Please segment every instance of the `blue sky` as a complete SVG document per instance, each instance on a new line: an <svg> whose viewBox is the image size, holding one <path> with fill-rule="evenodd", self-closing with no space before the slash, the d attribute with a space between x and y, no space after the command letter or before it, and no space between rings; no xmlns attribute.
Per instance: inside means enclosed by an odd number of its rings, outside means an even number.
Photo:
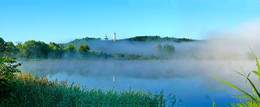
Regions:
<svg viewBox="0 0 260 107"><path fill-rule="evenodd" d="M260 17L260 0L0 0L0 37L3 37L7 41L11 41L15 42L19 41L23 42L27 40L38 40L48 42L52 41L60 43L69 41L77 38L90 37L102 38L107 33L110 39L111 39L113 32L117 32L118 38L125 38L143 35L156 35L174 37L183 37L197 39L204 39L206 33L215 30L229 28Z"/></svg>

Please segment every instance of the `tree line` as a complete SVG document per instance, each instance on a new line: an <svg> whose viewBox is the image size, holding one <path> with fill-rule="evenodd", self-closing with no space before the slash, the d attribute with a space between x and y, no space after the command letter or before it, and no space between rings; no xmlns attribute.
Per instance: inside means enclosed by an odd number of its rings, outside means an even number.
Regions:
<svg viewBox="0 0 260 107"><path fill-rule="evenodd" d="M24 43L19 43L16 45L15 45L11 42L5 42L3 38L0 37L0 57L6 56L7 57L29 58L60 58L67 55L73 55L78 54L83 55L87 54L90 50L89 46L85 44L81 45L77 50L73 45L69 44L65 46L65 45L54 43L56 42L51 42L48 44L44 43L46 42L31 40L27 41Z"/></svg>
<svg viewBox="0 0 260 107"><path fill-rule="evenodd" d="M131 38L125 39L122 40L133 41L168 41L183 42L191 42L196 40L186 38L182 38L168 37L153 36L136 36Z"/></svg>
<svg viewBox="0 0 260 107"><path fill-rule="evenodd" d="M90 47L86 44L81 44L78 48L71 44L58 44L54 42L51 42L48 44L44 42L40 41L31 40L27 41L24 43L18 43L15 45L11 42L5 42L3 38L0 37L0 57L9 57L24 58L28 59L33 58L58 58L56 59L63 58L105 58L126 59L162 59L171 57L174 52L175 52L175 48L174 45L164 44L163 45L159 44L155 47L158 53L156 56L154 55L147 56L134 54L128 54L120 53L108 54L104 52L100 51L90 51Z"/></svg>

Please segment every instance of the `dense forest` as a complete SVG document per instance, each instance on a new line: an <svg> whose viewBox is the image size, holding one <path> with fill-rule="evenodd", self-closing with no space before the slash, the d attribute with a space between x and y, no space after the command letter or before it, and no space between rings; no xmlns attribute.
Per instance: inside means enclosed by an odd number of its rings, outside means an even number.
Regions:
<svg viewBox="0 0 260 107"><path fill-rule="evenodd" d="M86 44L82 44L79 46L74 46L79 42L91 40L102 40L98 38L91 38L87 37L82 39L77 39L68 43L60 44L52 42L48 43L48 44L44 42L41 41L29 40L23 43L17 43L16 45L12 42L7 42L2 38L0 36L0 57L6 56L7 57L28 58L26 59L35 58L58 58L56 59L63 58L106 58L127 59L159 59L163 57L161 56L157 56L153 55L147 56L135 54L134 53L128 54L119 53L107 54L106 52L100 51L91 51L91 47L90 47ZM136 37L120 40L131 41L172 41L176 42L185 41L185 42L190 41L195 41L191 39L179 39L168 37L160 38L162 37L156 36L136 36ZM155 48L164 55L168 54L172 54L175 50L174 46L171 44L163 44L165 45L158 44Z"/></svg>
<svg viewBox="0 0 260 107"><path fill-rule="evenodd" d="M182 42L189 42L194 41L196 40L185 38L181 38L167 37L153 36L137 36L135 37L134 37L126 39L122 39L122 40L135 41L167 41Z"/></svg>
<svg viewBox="0 0 260 107"><path fill-rule="evenodd" d="M140 42L147 41L147 42L154 41L167 41L182 42L190 42L195 41L197 40L186 38L182 38L168 37L152 36L137 36L133 37L124 39L120 39L116 41L137 41L135 42L142 41ZM95 40L101 40L101 38L94 38L87 37L80 39L76 39L70 42L69 43L69 44L73 44L84 41Z"/></svg>
<svg viewBox="0 0 260 107"><path fill-rule="evenodd" d="M73 45L69 44L67 45L59 44L52 42L51 42L48 44L44 42L40 41L31 40L27 41L24 43L19 43L16 45L15 45L11 42L5 42L3 38L0 38L0 57L6 56L7 57L27 58L63 58L76 56L95 57L108 57L110 56L102 52L96 52L90 51L90 47L87 45L86 44L82 45L77 49Z"/></svg>

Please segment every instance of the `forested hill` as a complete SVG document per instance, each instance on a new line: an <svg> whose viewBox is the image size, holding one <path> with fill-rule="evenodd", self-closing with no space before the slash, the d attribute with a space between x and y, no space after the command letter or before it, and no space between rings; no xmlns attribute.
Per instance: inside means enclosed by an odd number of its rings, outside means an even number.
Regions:
<svg viewBox="0 0 260 107"><path fill-rule="evenodd" d="M66 44L75 44L79 42L93 40L102 40L100 38L96 38L87 37L80 39L76 39Z"/></svg>
<svg viewBox="0 0 260 107"><path fill-rule="evenodd" d="M158 36L137 36L132 38L124 39L114 41L110 40L102 40L99 38L91 38L87 37L82 39L76 39L68 43L59 44L54 42L46 43L42 41L29 40L23 43L13 44L13 42L5 42L3 38L0 37L0 56L4 56L22 58L66 58L82 56L88 58L94 58L98 57L105 58L116 58L135 59L139 58L140 59L149 59L172 56L175 50L175 43L179 42L196 41L191 39L178 39L170 37L166 37L162 38Z"/></svg>
<svg viewBox="0 0 260 107"><path fill-rule="evenodd" d="M119 39L116 41L141 41L139 42L145 41L149 42L150 41L166 41L181 42L190 42L195 41L197 40L186 38L182 38L168 37L152 36L137 36L133 37L124 39ZM92 40L98 41L100 40L101 42L101 38L93 38L87 37L80 39L76 39L66 44L75 44L87 41L94 41Z"/></svg>
<svg viewBox="0 0 260 107"><path fill-rule="evenodd" d="M135 37L124 39L121 40L134 41L167 41L182 42L189 42L194 41L196 40L186 38L182 38L168 37L153 36L135 36Z"/></svg>
<svg viewBox="0 0 260 107"><path fill-rule="evenodd" d="M74 46L74 47L78 49L81 45L86 44L90 47L91 50L96 51L100 51L110 53L124 53L128 54L132 53L137 54L150 54L154 53L156 47L161 44L162 45L167 44L172 45L176 43L183 42L188 42L196 41L198 40L192 40L194 39L182 38L166 37L154 36L137 36L133 37L124 39L117 39L116 41L110 40L112 39L104 40L100 38L90 38L88 37L80 39L76 39L68 43L63 44L64 47L70 44Z"/></svg>

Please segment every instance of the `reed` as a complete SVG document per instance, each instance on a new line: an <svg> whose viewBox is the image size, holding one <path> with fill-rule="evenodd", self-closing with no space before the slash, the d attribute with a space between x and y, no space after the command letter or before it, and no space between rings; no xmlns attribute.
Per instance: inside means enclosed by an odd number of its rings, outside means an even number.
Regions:
<svg viewBox="0 0 260 107"><path fill-rule="evenodd" d="M240 101L239 103L230 104L231 107L260 107L260 94L259 90L260 90L259 88L258 90L256 85L259 85L260 81L260 64L258 59L254 53L251 48L250 48L253 54L253 55L255 58L257 70L252 71L246 75L247 74L243 74L239 72L235 72L238 74L242 76L247 80L250 85L252 89L252 92L247 92L235 85L227 81L220 78L216 77L215 78L225 83L241 92L241 93L245 95L241 97L238 98L246 99L246 101L244 102ZM255 83L249 78L252 73L258 77L258 79L257 83Z"/></svg>
<svg viewBox="0 0 260 107"><path fill-rule="evenodd" d="M139 91L129 90L123 90L119 92L112 90L88 89L77 84L68 84L67 81L62 81L60 82L56 80L54 81L50 81L45 77L40 77L34 76L29 73L22 72L15 75L13 80L9 82L15 86L15 90L8 93L7 97L6 97L0 101L0 106L29 106L46 107L44 106L53 107L67 107L71 106L75 107L80 106L80 107L91 106L104 107L102 106L108 107L112 106L141 107L162 107L170 105L174 105L175 101L175 97L172 97L170 102L164 97L163 93L159 93L155 94L153 93L140 90Z"/></svg>

